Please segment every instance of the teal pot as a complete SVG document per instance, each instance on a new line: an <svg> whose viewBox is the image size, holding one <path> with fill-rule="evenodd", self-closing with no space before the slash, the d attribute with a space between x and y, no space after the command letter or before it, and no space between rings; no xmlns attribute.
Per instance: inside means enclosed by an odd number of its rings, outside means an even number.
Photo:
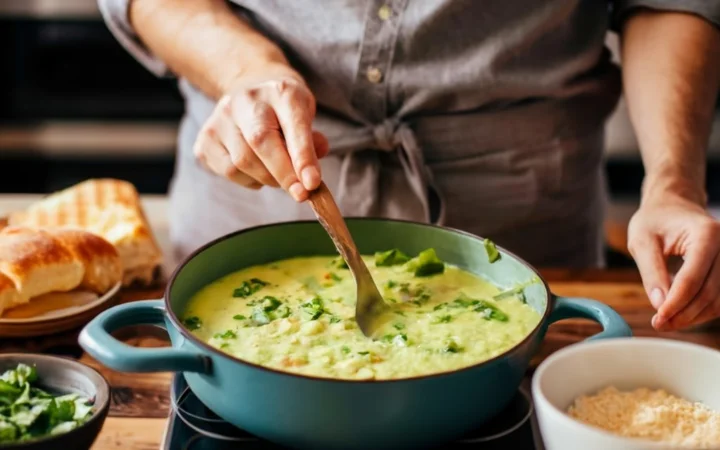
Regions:
<svg viewBox="0 0 720 450"><path fill-rule="evenodd" d="M183 372L189 386L201 401L223 419L257 436L287 447L307 449L347 449L418 448L435 446L460 437L499 413L514 396L551 323L568 318L587 318L601 323L603 331L589 339L632 336L625 321L608 306L593 300L558 297L551 293L546 283L535 269L518 257L500 247L501 259L490 264L482 238L456 230L417 223L382 219L348 219L348 226L361 252L367 254L396 247L411 255L433 246L442 260L481 275L502 287L510 287L537 277L541 280L527 287L524 292L527 302L543 316L541 322L524 340L495 358L461 370L407 379L382 381L332 380L292 374L259 366L230 356L200 341L183 326L180 318L189 300L198 290L226 274L255 265L297 256L336 255L336 249L320 224L314 221L279 223L240 231L220 238L199 249L175 270L169 281L164 299L141 301L116 306L100 314L82 330L79 340L82 347L104 365L122 372ZM147 349L131 347L113 338L110 333L126 325L158 324L168 330L172 347Z"/></svg>

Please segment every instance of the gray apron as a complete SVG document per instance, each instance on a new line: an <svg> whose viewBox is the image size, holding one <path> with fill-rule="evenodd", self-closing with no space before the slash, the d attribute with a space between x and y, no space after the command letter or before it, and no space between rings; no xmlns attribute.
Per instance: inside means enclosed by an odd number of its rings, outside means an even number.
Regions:
<svg viewBox="0 0 720 450"><path fill-rule="evenodd" d="M597 266L603 263L601 226L605 195L602 165L603 129L597 126L597 116L608 113L600 107L583 117L581 100L571 100L565 103L539 103L502 112L444 115L387 120L378 126L358 126L319 113L315 126L328 135L332 151L321 163L324 179L335 196L344 215L396 218L448 226L490 238L534 264L542 266ZM283 190L268 188L252 192L205 170L192 156L192 145L201 125L214 106L209 100L193 95L188 111L193 111L182 122L176 172L170 191L171 207L171 238L180 259L208 241L240 229L268 223L315 218L308 205L295 203ZM578 125L566 128L567 120Z"/></svg>

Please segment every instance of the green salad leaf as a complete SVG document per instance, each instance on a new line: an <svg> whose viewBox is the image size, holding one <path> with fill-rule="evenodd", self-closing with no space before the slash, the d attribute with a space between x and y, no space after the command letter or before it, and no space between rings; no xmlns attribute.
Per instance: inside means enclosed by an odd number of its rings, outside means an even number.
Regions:
<svg viewBox="0 0 720 450"><path fill-rule="evenodd" d="M4 443L27 441L68 432L83 424L92 416L93 406L90 399L75 393L60 396L56 396L35 385L39 380L35 367L20 363L14 368L3 373L0 377L0 446Z"/></svg>

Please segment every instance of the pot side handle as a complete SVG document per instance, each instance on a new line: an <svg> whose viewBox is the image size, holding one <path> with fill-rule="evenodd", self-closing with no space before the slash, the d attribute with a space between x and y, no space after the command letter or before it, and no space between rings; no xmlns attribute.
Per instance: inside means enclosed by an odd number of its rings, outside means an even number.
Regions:
<svg viewBox="0 0 720 450"><path fill-rule="evenodd" d="M140 348L131 346L120 341L111 335L112 332L123 327L133 325L155 325L166 329L165 320L165 310L162 300L143 300L115 306L103 312L90 321L82 330L78 340L81 347L94 358L107 367L123 372L193 372L208 373L210 365L209 358L201 354L172 347L154 348Z"/></svg>
<svg viewBox="0 0 720 450"><path fill-rule="evenodd" d="M576 298L555 296L555 305L549 319L550 324L564 319L577 318L584 318L592 320L602 325L603 331L587 338L586 340L592 340L621 337L632 337L632 331L627 323L615 310L601 302L594 300L582 298Z"/></svg>

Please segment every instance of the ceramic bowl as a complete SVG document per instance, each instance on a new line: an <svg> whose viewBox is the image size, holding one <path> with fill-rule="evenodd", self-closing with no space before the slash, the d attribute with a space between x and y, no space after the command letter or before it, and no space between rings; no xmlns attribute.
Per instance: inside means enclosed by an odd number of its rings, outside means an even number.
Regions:
<svg viewBox="0 0 720 450"><path fill-rule="evenodd" d="M103 425L109 411L110 399L110 387L106 379L96 370L75 360L63 357L38 354L0 354L0 374L8 370L16 368L20 363L35 367L38 374L38 386L48 391L57 394L65 394L76 393L94 399L93 415L86 423L66 433L25 442L12 444L0 443L0 450L88 450L94 443Z"/></svg>
<svg viewBox="0 0 720 450"><path fill-rule="evenodd" d="M637 438L625 438L585 424L573 419L565 412L578 396L592 394L611 384L621 390L638 388L663 389L678 397L703 403L712 409L720 411L720 352L697 344L661 338L636 337L631 339L622 338L571 345L554 353L539 365L533 376L532 391L540 429L547 450L652 450L677 448L669 445Z"/></svg>

